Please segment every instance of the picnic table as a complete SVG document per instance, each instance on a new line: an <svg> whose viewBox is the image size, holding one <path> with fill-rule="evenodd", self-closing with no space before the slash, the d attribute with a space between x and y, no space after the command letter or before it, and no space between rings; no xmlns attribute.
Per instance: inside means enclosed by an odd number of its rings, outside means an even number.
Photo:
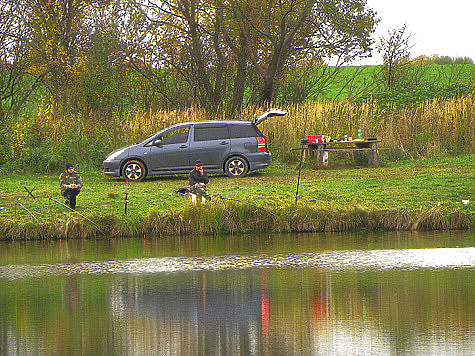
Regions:
<svg viewBox="0 0 475 356"><path fill-rule="evenodd" d="M377 146L377 144L383 141L375 139L369 139L367 140L337 141L323 142L313 142L311 143L307 140L301 140L302 148L292 148L292 150L303 150L303 160L307 156L316 156L317 160L317 168L325 168L328 164L328 154L333 151L342 152L355 152L367 151L369 152L368 159L368 165L375 167L379 165L379 155L378 150L381 150Z"/></svg>

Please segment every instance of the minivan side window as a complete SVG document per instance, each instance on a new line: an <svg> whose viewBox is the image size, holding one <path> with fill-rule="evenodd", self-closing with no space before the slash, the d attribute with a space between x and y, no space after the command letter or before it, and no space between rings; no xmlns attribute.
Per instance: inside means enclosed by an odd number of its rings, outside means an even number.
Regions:
<svg viewBox="0 0 475 356"><path fill-rule="evenodd" d="M162 140L162 144L173 144L186 143L188 140L189 131L189 127L185 127L187 128L179 128L168 132L163 135L161 139Z"/></svg>
<svg viewBox="0 0 475 356"><path fill-rule="evenodd" d="M261 135L259 133L254 126L250 125L231 125L229 126L230 134L230 138L237 138L256 137Z"/></svg>
<svg viewBox="0 0 475 356"><path fill-rule="evenodd" d="M224 126L208 126L196 127L195 125L194 132L194 141L197 142L201 141L218 140L229 139L228 127Z"/></svg>

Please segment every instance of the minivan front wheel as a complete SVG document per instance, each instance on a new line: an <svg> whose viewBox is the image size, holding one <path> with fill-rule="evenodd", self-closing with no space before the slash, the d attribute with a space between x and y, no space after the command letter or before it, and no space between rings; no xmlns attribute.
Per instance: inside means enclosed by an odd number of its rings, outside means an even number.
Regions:
<svg viewBox="0 0 475 356"><path fill-rule="evenodd" d="M122 169L122 174L124 178L125 179L129 181L141 181L145 178L146 174L146 170L145 166L142 162L135 160L131 160L124 165Z"/></svg>
<svg viewBox="0 0 475 356"><path fill-rule="evenodd" d="M225 164L225 172L229 177L234 178L239 178L243 177L248 173L249 167L247 161L241 157L237 156L235 156L228 159Z"/></svg>

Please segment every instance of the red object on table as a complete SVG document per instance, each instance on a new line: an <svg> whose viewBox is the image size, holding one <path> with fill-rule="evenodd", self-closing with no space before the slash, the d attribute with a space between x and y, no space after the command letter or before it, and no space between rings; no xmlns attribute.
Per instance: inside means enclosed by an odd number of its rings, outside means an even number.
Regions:
<svg viewBox="0 0 475 356"><path fill-rule="evenodd" d="M309 135L308 137L307 135L308 143L322 143L324 138L325 138L325 135Z"/></svg>

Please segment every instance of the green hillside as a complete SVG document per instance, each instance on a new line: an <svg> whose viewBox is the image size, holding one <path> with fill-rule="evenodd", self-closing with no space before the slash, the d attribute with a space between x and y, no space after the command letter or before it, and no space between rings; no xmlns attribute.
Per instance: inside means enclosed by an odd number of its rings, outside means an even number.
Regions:
<svg viewBox="0 0 475 356"><path fill-rule="evenodd" d="M331 100L356 99L363 96L367 96L372 93L384 92L384 85L382 75L382 66L349 66L345 67L327 69L327 74L331 76L326 83L317 85L313 89L314 91L309 98L310 101L317 100ZM424 65L410 65L405 68L407 78L405 84L400 89L418 90L422 89L432 91L435 97L437 97L437 89L461 87L469 87L473 90L475 83L475 65L471 64L457 64L443 65L428 64ZM314 69L314 76L318 76L322 74L322 69Z"/></svg>

